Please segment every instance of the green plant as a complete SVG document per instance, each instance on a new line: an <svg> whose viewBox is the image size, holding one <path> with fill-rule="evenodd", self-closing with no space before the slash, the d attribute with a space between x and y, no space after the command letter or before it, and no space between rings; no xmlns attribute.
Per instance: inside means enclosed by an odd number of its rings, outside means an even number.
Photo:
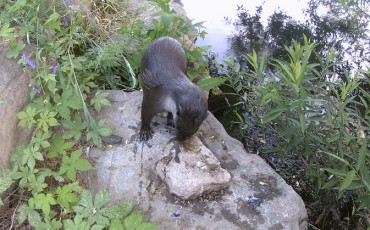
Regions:
<svg viewBox="0 0 370 230"><path fill-rule="evenodd" d="M75 144L74 142L65 142L65 139L59 134L58 134L51 139L51 142L48 147L47 147L44 149L48 151L48 157L51 158L56 156L59 155L65 156L66 155L68 150L72 148Z"/></svg>
<svg viewBox="0 0 370 230"><path fill-rule="evenodd" d="M370 202L370 173L368 167L370 163L369 140L369 109L370 96L366 90L359 88L360 80L366 78L362 71L350 75L339 76L330 70L339 64L333 61L336 55L332 50L326 58L317 57L313 58L316 43L311 43L305 36L302 43L294 41L292 47L284 47L291 61L273 60L272 64L274 69L269 72L265 70L268 63L265 55L259 55L255 53L246 56L247 66L241 66L233 61L226 62L229 69L222 74L226 81L223 87L227 86L234 98L233 105L241 105L244 113L238 112L239 121L246 130L251 124L258 127L265 136L267 132L276 134L274 148L270 146L263 151L280 153L279 157L286 159L291 153L302 158L306 162L304 169L309 177L315 182L318 190L328 190L336 194L338 199L344 196L351 196L357 202L354 211L366 213ZM292 175L282 175L289 180ZM320 60L313 64L311 60ZM365 108L365 112L361 112L361 108Z"/></svg>
<svg viewBox="0 0 370 230"><path fill-rule="evenodd" d="M299 149L299 152L310 159L309 170L319 172L323 169L330 173L329 177L322 173L312 173L321 189L336 188L338 191L338 197L341 197L346 190L356 190L360 196L370 193L369 180L369 171L365 168L369 162L367 144L368 138L358 136L357 130L365 126L364 119L354 109L358 103L353 100L358 96L352 94L359 84L358 72L351 78L346 75L346 82L329 82L325 80L328 67L323 68L324 72L320 73L316 68L320 63L309 63L309 59L314 48L315 44L305 39L304 47L294 42L294 48L285 47L290 57L291 63L276 60L276 66L279 72L279 80L274 95L265 94L262 100L272 105L271 110L264 115L262 122L267 123L274 121L276 129L280 130L282 136L287 143L286 151ZM328 56L325 65L330 65L332 56ZM364 206L361 201L358 207L363 208ZM331 156L331 160L327 160L327 156Z"/></svg>
<svg viewBox="0 0 370 230"><path fill-rule="evenodd" d="M58 186L55 192L56 198L57 203L61 205L64 209L70 209L73 204L77 203L78 199L79 201L79 196L76 194L82 192L83 190L78 184L78 182L74 182L69 184L68 184L61 186L63 187Z"/></svg>
<svg viewBox="0 0 370 230"><path fill-rule="evenodd" d="M78 217L79 216L88 223L89 226L96 224L96 225L101 227L105 227L109 226L110 219L115 218L123 218L129 214L131 210L131 206L132 206L130 202L122 202L118 204L104 207L111 199L111 195L105 191L102 191L95 195L95 199L92 198L92 194L88 191L84 191L81 195L81 199L73 209L76 213Z"/></svg>
<svg viewBox="0 0 370 230"><path fill-rule="evenodd" d="M91 103L96 111L99 112L100 112L103 106L108 106L110 105L110 101L105 97L107 97L109 93L105 92L97 91L94 98L91 102Z"/></svg>
<svg viewBox="0 0 370 230"><path fill-rule="evenodd" d="M152 230L156 229L156 225L152 223L147 223L143 221L143 214L139 212L135 212L127 216L123 221L123 225L124 229L128 230L132 229L143 230Z"/></svg>
<svg viewBox="0 0 370 230"><path fill-rule="evenodd" d="M59 173L61 175L66 175L66 177L72 181L76 181L76 172L79 171L86 171L90 169L92 169L92 165L86 160L84 159L80 159L82 153L82 149L75 150L77 151L72 152L70 157L66 155L63 156L62 161L62 162Z"/></svg>
<svg viewBox="0 0 370 230"><path fill-rule="evenodd" d="M155 229L155 225L143 222L137 226L137 213L135 213L133 224L129 221L123 222L125 217L130 216L131 206L127 201L114 205L108 205L111 197L107 192L98 193L93 201L91 193L82 188L78 181L79 173L93 168L84 155L84 147L89 141L98 146L102 145L101 137L110 135L112 131L104 126L104 120L95 121L92 117L90 107L99 112L103 106L109 106L106 93L97 89L116 88L135 89L138 82L127 58L136 51L136 47L131 48L123 41L112 42L109 36L112 31L107 32L98 25L96 18L81 11L70 1L54 2L18 0L20 1L4 1L0 3L0 33L1 45L10 48L7 54L8 58L19 58L19 63L29 68L33 75L30 85L32 89L30 95L31 102L17 115L20 127L32 130L32 140L28 145L19 147L16 153L11 156L12 172L0 176L0 193L5 191L12 183L17 183L19 187L18 192L23 198L17 210L19 224L25 224L37 229L99 229L117 226L120 222L129 229ZM116 18L121 5L112 1L97 2L94 13ZM27 43L30 48L24 49Z"/></svg>
<svg viewBox="0 0 370 230"><path fill-rule="evenodd" d="M0 169L0 194L3 194L6 190L10 188L10 187L14 182L9 174L11 174L11 171L6 169ZM4 205L2 198L1 196L0 199L0 207Z"/></svg>

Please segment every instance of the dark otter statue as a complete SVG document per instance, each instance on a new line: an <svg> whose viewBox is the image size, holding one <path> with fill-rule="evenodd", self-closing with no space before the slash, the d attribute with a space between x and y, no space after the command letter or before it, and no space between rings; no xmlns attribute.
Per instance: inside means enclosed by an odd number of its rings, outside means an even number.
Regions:
<svg viewBox="0 0 370 230"><path fill-rule="evenodd" d="M189 80L185 74L187 63L185 53L180 43L176 40L170 37L162 37L155 40L144 52L141 62L141 83L143 90L143 98L141 112L141 127L139 137L141 141L146 141L152 137L152 131L150 127L150 123L152 119L157 113L164 112L168 112L168 124L173 124L176 129L176 135L177 139L182 140L192 135L196 132L203 121L207 116L208 107L207 96L203 90Z"/></svg>

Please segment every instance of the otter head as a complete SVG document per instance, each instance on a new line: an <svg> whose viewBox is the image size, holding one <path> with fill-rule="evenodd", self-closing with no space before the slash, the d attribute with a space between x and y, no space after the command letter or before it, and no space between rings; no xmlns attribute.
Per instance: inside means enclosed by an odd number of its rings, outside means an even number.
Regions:
<svg viewBox="0 0 370 230"><path fill-rule="evenodd" d="M177 101L177 108L175 124L176 128L176 135L178 140L183 140L191 136L196 133L199 128L201 124L207 117L208 105L207 98L203 92L195 97L190 96L192 100L188 97L192 94L189 94L184 98L182 96L181 100Z"/></svg>

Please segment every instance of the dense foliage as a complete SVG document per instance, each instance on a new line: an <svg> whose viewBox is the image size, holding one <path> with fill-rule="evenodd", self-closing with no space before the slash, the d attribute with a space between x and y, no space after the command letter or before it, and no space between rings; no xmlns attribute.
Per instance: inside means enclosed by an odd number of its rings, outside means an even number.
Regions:
<svg viewBox="0 0 370 230"><path fill-rule="evenodd" d="M368 1L362 1L362 5L356 1L321 1L311 0L306 11L308 18L306 22L297 22L283 12L276 12L269 17L267 26L263 26L261 19L262 5L252 14L243 7L238 7L238 20L234 22L238 33L230 39L236 58L219 67L219 74L227 80L222 88L229 93L228 99L234 103L235 121L239 123L245 137L257 137L251 141L246 141L247 148L253 141L264 148L257 148L270 162L274 168L284 165L279 173L303 196L307 197L306 204L310 210L311 204L322 210L318 213L312 209L310 215L310 224L322 228L333 227L362 229L369 225L370 189L370 115L369 72L367 68L369 60L369 40L370 32L368 28L370 17L366 12ZM319 15L319 9L327 9L326 14Z"/></svg>
<svg viewBox="0 0 370 230"><path fill-rule="evenodd" d="M1 170L0 175L0 193L6 191L12 184L16 184L16 191L0 201L0 205L7 205L13 207L14 215L1 217L2 227L6 228L24 225L40 229L156 229L156 224L146 223L141 213L132 211L132 202L125 201L112 205L107 205L112 196L103 190L94 196L85 189L80 173L91 169L92 165L86 157L86 146L93 145L102 146L102 137L109 136L112 132L104 126L104 120L95 121L90 113L93 109L97 112L110 104L106 93L99 90L104 89L116 89L134 90L140 86L137 78L141 56L144 48L157 37L168 35L185 42L184 37L193 31L202 36L201 24L193 25L168 7L168 0L160 0L146 4L138 11L147 11L149 6L153 13L151 21L145 23L135 16L141 12L125 12L125 3L118 1L82 1L6 0L0 2L0 45L8 49L7 57L16 59L32 72L30 102L18 115L20 127L32 130L32 140L28 145L19 147L17 152L12 155L12 170ZM192 50L188 49L189 60L193 65L190 72L201 74L206 72L207 62L201 60L204 50L199 48Z"/></svg>

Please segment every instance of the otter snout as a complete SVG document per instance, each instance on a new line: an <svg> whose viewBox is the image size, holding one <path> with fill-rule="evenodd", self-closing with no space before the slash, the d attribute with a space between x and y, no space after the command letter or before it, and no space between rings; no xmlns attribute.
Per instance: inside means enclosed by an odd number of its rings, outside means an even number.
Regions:
<svg viewBox="0 0 370 230"><path fill-rule="evenodd" d="M176 122L176 136L178 140L184 140L188 138L197 132L204 118L201 118L198 122L198 119L189 119L189 116L179 116Z"/></svg>
<svg viewBox="0 0 370 230"><path fill-rule="evenodd" d="M189 137L193 135L196 131L194 132L188 133L184 133L179 130L177 130L176 134L176 138L181 141L188 139Z"/></svg>

